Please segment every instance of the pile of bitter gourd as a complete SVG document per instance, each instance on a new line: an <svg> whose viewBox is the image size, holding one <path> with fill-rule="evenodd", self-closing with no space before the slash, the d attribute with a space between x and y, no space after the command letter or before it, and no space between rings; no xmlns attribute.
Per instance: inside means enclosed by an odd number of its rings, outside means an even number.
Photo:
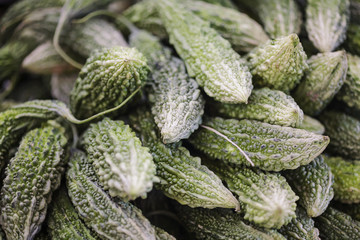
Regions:
<svg viewBox="0 0 360 240"><path fill-rule="evenodd" d="M306 239L360 239L360 136L360 0L141 0L20 0L10 6L0 18L0 164L1 175L0 209L1 239L15 240L28 239L135 239L267 239Z"/></svg>

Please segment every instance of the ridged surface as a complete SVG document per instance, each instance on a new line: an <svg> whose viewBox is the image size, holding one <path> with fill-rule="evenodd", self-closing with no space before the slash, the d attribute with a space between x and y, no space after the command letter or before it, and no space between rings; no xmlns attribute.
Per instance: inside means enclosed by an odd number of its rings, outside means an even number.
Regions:
<svg viewBox="0 0 360 240"><path fill-rule="evenodd" d="M246 102L252 90L251 75L243 60L240 57L231 47L230 43L219 35L215 30L211 28L209 23L194 15L190 10L186 10L182 5L173 0L158 0L156 6L160 13L161 18L164 23L170 38L170 43L173 44L177 52L185 63L188 73L191 77L195 77L200 86L204 88L205 92L210 96L219 101L231 103L239 103Z"/></svg>
<svg viewBox="0 0 360 240"><path fill-rule="evenodd" d="M292 188L300 198L299 203L306 210L307 214L311 217L316 217L322 214L326 209L334 196L334 191L333 187L334 181L334 177L330 168L326 163L321 155L315 159L307 165L301 166L295 170L289 171L284 172L284 175L288 181Z"/></svg>
<svg viewBox="0 0 360 240"><path fill-rule="evenodd" d="M336 51L338 52L324 53L320 53L311 57L308 61L309 68L305 73L305 77L296 90L293 96L296 101L306 114L311 115L316 115L320 113L333 98L340 89L344 82L346 76L348 65L345 51Z"/></svg>
<svg viewBox="0 0 360 240"><path fill-rule="evenodd" d="M278 171L286 169L294 169L302 165L306 165L321 153L325 149L329 142L329 138L326 136L319 135L299 129L278 126L251 120L245 120L225 119L218 117L214 118L206 118L203 124L216 130L230 139L241 148L258 168L271 171ZM250 164L245 158L243 154L232 144L220 136L207 129L201 128L191 136L190 141L195 147L210 156L228 162L250 166Z"/></svg>
<svg viewBox="0 0 360 240"><path fill-rule="evenodd" d="M268 87L272 89L280 90L288 93L291 90L299 83L304 72L308 67L306 62L307 58L297 34L292 34L290 35L267 41L267 42L252 50L246 57L250 71L253 76L253 81L255 86L264 87Z"/></svg>
<svg viewBox="0 0 360 240"><path fill-rule="evenodd" d="M156 167L156 176L160 178L160 182L154 185L159 189L163 191L165 195L178 201L179 203L193 207L216 208L214 207L231 208L239 209L239 203L229 190L225 187L217 176L205 166L201 164L200 158L191 156L189 151L180 144L168 144L166 145L161 142L160 138L156 132L156 126L153 120L151 113L145 109L139 109L136 115L132 115L130 119L132 127L139 131L143 144L148 147L153 156Z"/></svg>
<svg viewBox="0 0 360 240"><path fill-rule="evenodd" d="M87 152L89 161L93 166L99 179L105 190L108 190L111 197L120 197L123 201L133 200L139 197L146 197L147 192L151 190L155 179L155 165L152 156L149 152L148 148L142 146L141 142L127 124L126 126L123 121L115 121L105 117L103 120L95 124L91 124L82 137L81 145Z"/></svg>
<svg viewBox="0 0 360 240"><path fill-rule="evenodd" d="M321 122L316 119L311 117L305 114L302 122L298 127L298 128L303 129L307 131L313 132L313 133L322 135L323 134L325 133L325 128L321 123Z"/></svg>
<svg viewBox="0 0 360 240"><path fill-rule="evenodd" d="M16 154L10 161L10 163L6 170L6 177L1 192L1 224L6 234L8 240L33 239L36 233L40 231L42 223L45 219L48 204L50 203L53 191L57 189L60 184L61 176L64 170L64 166L66 163L66 153L65 148L68 141L63 134L64 129L46 125L43 127L35 129L27 133L22 140Z"/></svg>
<svg viewBox="0 0 360 240"><path fill-rule="evenodd" d="M162 229L157 227L155 227L156 235L156 240L175 240L177 239Z"/></svg>
<svg viewBox="0 0 360 240"><path fill-rule="evenodd" d="M148 220L142 215L141 211L131 204L120 201L114 202L100 186L96 179L95 173L83 152L76 152L72 157L70 161L69 168L66 175L67 179L67 184L68 190L72 203L85 224L98 234L101 239L106 239L125 240L129 239L138 240L142 239L147 240L156 240L155 231Z"/></svg>

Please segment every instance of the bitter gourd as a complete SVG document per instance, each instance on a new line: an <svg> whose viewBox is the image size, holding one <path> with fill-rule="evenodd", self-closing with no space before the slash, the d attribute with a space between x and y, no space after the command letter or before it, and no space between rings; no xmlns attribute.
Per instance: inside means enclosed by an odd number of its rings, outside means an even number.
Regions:
<svg viewBox="0 0 360 240"><path fill-rule="evenodd" d="M67 140L63 133L64 129L59 126L53 126L49 124L31 131L26 134L22 140L16 154L10 161L10 163L6 170L6 177L1 192L1 224L9 240L29 239L33 239L35 234L40 231L42 223L45 219L48 204L51 200L52 193L60 184L61 175L64 170L64 166L66 163L66 149Z"/></svg>
<svg viewBox="0 0 360 240"><path fill-rule="evenodd" d="M223 6L229 8L236 9L236 5L235 5L230 1L232 0L199 0L201 1L209 3L216 5Z"/></svg>
<svg viewBox="0 0 360 240"><path fill-rule="evenodd" d="M67 194L67 190L63 186L57 193L54 197L49 212L47 219L47 223L48 229L49 234L53 240L66 240L70 239L79 240L94 240L98 239L85 225L80 219Z"/></svg>
<svg viewBox="0 0 360 240"><path fill-rule="evenodd" d="M281 90L287 93L295 87L299 83L304 72L308 67L306 62L307 58L297 34L292 34L290 35L267 41L266 43L259 46L251 51L246 57L250 71L253 76L253 81L255 86L264 87L268 87L272 89Z"/></svg>
<svg viewBox="0 0 360 240"><path fill-rule="evenodd" d="M305 25L309 38L317 49L321 52L331 52L342 43L345 39L346 33L349 17L349 0L308 0L306 10L306 25Z"/></svg>
<svg viewBox="0 0 360 240"><path fill-rule="evenodd" d="M311 117L305 114L302 122L298 127L298 128L306 130L312 132L316 134L320 134L321 135L325 133L325 128L321 123L321 122L316 119Z"/></svg>
<svg viewBox="0 0 360 240"><path fill-rule="evenodd" d="M157 227L154 227L156 232L156 240L175 240L177 239L162 229Z"/></svg>
<svg viewBox="0 0 360 240"><path fill-rule="evenodd" d="M311 217L316 217L322 214L326 209L334 196L334 191L333 187L334 181L334 177L330 168L324 161L323 157L321 155L315 159L307 165L300 167L294 170L284 172L284 175L288 181L292 188L300 198L299 202L302 207L306 210L307 214Z"/></svg>
<svg viewBox="0 0 360 240"><path fill-rule="evenodd" d="M153 185L153 181L156 181L155 174L155 165L148 148L142 146L140 140L136 137L134 132L122 121L115 121L105 117L103 120L95 124L91 124L84 134L82 139L81 144L88 154L88 160L93 166L104 189L109 191L110 196L115 197L120 197L123 201L133 200L140 196L145 198L147 192L151 191Z"/></svg>
<svg viewBox="0 0 360 240"><path fill-rule="evenodd" d="M200 158L191 156L189 151L179 143L166 145L162 143L159 136L156 131L156 126L154 122L153 117L150 112L145 109L139 109L136 114L130 116L131 125L140 133L141 139L144 145L148 147L153 156L154 161L156 165L156 176L160 177L160 182L155 184L155 187L163 191L165 195L178 201L179 203L193 207L216 208L214 207L231 208L239 209L239 203L229 190L225 188L220 179L211 171L205 166L201 164Z"/></svg>
<svg viewBox="0 0 360 240"><path fill-rule="evenodd" d="M298 206L296 210L296 218L293 218L291 222L280 229L279 230L280 233L289 240L320 240L319 235L319 231L314 225L314 221L308 216L306 212L303 208Z"/></svg>
<svg viewBox="0 0 360 240"><path fill-rule="evenodd" d="M260 226L268 228L275 228L279 229L282 225L289 223L295 216L296 202L298 198L292 190L286 181L286 179L277 173L266 173L259 170L243 167L228 165L219 161L206 161L205 164L212 170L225 182L227 186L233 193L237 195L241 204L241 209L245 214L244 219L248 220L255 223Z"/></svg>
<svg viewBox="0 0 360 240"><path fill-rule="evenodd" d="M210 96L219 101L231 103L241 103L246 102L252 90L251 75L245 63L235 51L231 47L230 43L219 35L215 30L210 27L209 23L196 16L182 5L173 0L157 0L156 6L169 35L170 43L173 44L177 52L184 61L189 75L195 77L200 86L204 88L205 92Z"/></svg>
<svg viewBox="0 0 360 240"><path fill-rule="evenodd" d="M101 239L138 239L155 240L155 231L148 220L142 215L141 211L131 204L126 202L118 201L115 203L100 186L97 180L95 173L83 152L77 151L72 156L69 163L69 168L66 174L68 192L71 200L75 208L86 225L96 232Z"/></svg>
<svg viewBox="0 0 360 240"><path fill-rule="evenodd" d="M230 142L222 136L204 128L199 129L191 136L190 141L194 147L212 157L217 158L229 163L251 165L244 156L233 144L234 143L240 147L258 168L271 171L280 171L286 169L294 169L302 165L306 165L321 153L325 149L329 142L329 137L315 134L304 130L268 124L252 120L245 120L225 119L218 117L213 118L206 118L203 123L204 125L212 128L224 135L233 142Z"/></svg>
<svg viewBox="0 0 360 240"><path fill-rule="evenodd" d="M343 212L349 215L355 220L360 221L360 205L359 203L353 204L349 204L338 202L334 202L333 207L338 210Z"/></svg>
<svg viewBox="0 0 360 240"><path fill-rule="evenodd" d="M70 96L71 109L75 116L81 118L85 118L118 105L138 88L142 86L146 81L149 70L144 56L134 48L116 47L95 51L88 59L80 72Z"/></svg>
<svg viewBox="0 0 360 240"><path fill-rule="evenodd" d="M322 215L315 219L315 226L319 229L320 233L320 238L323 239L335 240L342 239L360 239L360 222L354 220L348 215L331 207L329 207Z"/></svg>
<svg viewBox="0 0 360 240"><path fill-rule="evenodd" d="M350 24L347 32L346 45L349 50L352 54L360 55L360 24Z"/></svg>
<svg viewBox="0 0 360 240"><path fill-rule="evenodd" d="M296 127L300 125L303 119L303 113L302 111L292 97L280 91L267 88L253 90L248 100L248 104L228 104L217 102L210 102L210 109L220 116L239 119L243 119L256 120L276 125Z"/></svg>
<svg viewBox="0 0 360 240"><path fill-rule="evenodd" d="M350 107L355 107L355 108L360 110L360 57L355 55L347 54L348 64L348 66L347 75L343 85L338 94L336 95L338 99L342 100L344 102Z"/></svg>
<svg viewBox="0 0 360 240"><path fill-rule="evenodd" d="M360 161L347 161L339 157L326 157L325 160L331 169L334 176L334 183L333 187L334 189L335 195L334 199L346 203L360 203Z"/></svg>
<svg viewBox="0 0 360 240"><path fill-rule="evenodd" d="M304 112L309 115L316 115L320 113L333 98L340 89L346 77L347 69L348 68L347 59L345 51L336 51L338 52L324 53L320 53L311 57L308 61L309 68L305 73L305 78L299 85L294 94L294 98Z"/></svg>
<svg viewBox="0 0 360 240"><path fill-rule="evenodd" d="M360 160L360 121L355 118L348 115L338 111L332 110L324 113L320 116L320 120L324 125L326 130L325 134L329 136L331 140L328 150L347 158L356 160Z"/></svg>

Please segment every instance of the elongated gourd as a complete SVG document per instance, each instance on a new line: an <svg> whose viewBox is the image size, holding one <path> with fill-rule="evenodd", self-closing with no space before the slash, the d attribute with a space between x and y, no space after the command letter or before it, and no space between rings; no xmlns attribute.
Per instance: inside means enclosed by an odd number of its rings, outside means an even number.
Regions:
<svg viewBox="0 0 360 240"><path fill-rule="evenodd" d="M330 146L328 150L340 155L346 158L356 160L360 160L360 121L344 113L335 110L331 110L323 113L320 117L320 121L324 124L326 130L325 133L330 137L331 141L329 145Z"/></svg>
<svg viewBox="0 0 360 240"><path fill-rule="evenodd" d="M73 205L86 225L99 235L100 239L114 239L118 240L127 239L132 239L155 240L155 231L148 220L142 215L141 211L130 203L120 201L114 202L100 186L92 166L88 161L84 152L76 151L70 160L69 168L66 174L68 192Z"/></svg>
<svg viewBox="0 0 360 240"><path fill-rule="evenodd" d="M162 143L156 130L156 126L154 122L153 117L150 112L145 109L139 109L136 114L130 116L131 125L136 131L140 132L141 139L144 145L148 147L153 156L154 161L156 165L156 176L160 178L160 182L155 184L155 187L163 191L165 195L175 200L184 205L195 207L214 208L218 207L239 209L239 203L229 190L225 187L217 176L205 166L201 164L200 158L191 156L189 151L179 143L166 145Z"/></svg>
<svg viewBox="0 0 360 240"><path fill-rule="evenodd" d="M253 76L253 82L255 86L262 87L269 87L269 88L283 91L287 93L295 87L299 83L304 72L308 67L306 62L307 58L297 34L292 34L290 35L267 41L267 42L253 49L246 57L250 71Z"/></svg>
<svg viewBox="0 0 360 240"><path fill-rule="evenodd" d="M347 69L348 68L347 59L345 51L336 51L338 52L324 53L320 53L311 57L308 61L309 68L305 73L305 79L300 83L293 96L296 101L306 114L313 116L319 114L333 98L340 89L343 84L346 77Z"/></svg>
<svg viewBox="0 0 360 240"><path fill-rule="evenodd" d="M124 201L134 200L138 197L146 197L147 192L151 190L153 185L153 181L156 181L155 174L155 165L148 148L142 146L140 140L136 137L134 132L122 121L115 121L105 117L103 120L95 124L91 124L82 137L81 144L88 154L88 160L93 166L98 178L104 189L109 191L110 196L115 197L119 197Z"/></svg>
<svg viewBox="0 0 360 240"><path fill-rule="evenodd" d="M286 179L277 173L268 173L258 170L245 167L239 167L232 165L228 165L219 161L206 161L205 164L212 170L225 182L227 186L233 193L237 195L241 204L242 210L245 214L244 219L251 221L260 226L268 228L274 228L278 229L282 226L290 222L295 216L296 202L298 198L292 190L286 181Z"/></svg>
<svg viewBox="0 0 360 240"><path fill-rule="evenodd" d="M67 141L63 133L64 129L59 126L44 126L33 130L27 133L22 140L16 154L10 161L10 163L6 170L6 177L1 192L1 224L8 240L33 239L36 233L40 231L42 223L45 219L48 204L50 203L53 191L57 189L60 184L61 176L64 170L64 166L67 162L65 149Z"/></svg>
<svg viewBox="0 0 360 240"><path fill-rule="evenodd" d="M280 91L267 88L253 90L250 96L247 104L228 104L217 102L210 102L210 110L215 112L218 116L240 119L256 120L276 125L296 127L300 125L303 119L303 113L302 111L292 97Z"/></svg>
<svg viewBox="0 0 360 240"><path fill-rule="evenodd" d="M321 52L331 52L337 47L345 40L345 36L347 28L349 17L349 0L308 0L306 10L306 25L305 25L309 38L317 49Z"/></svg>
<svg viewBox="0 0 360 240"><path fill-rule="evenodd" d="M302 122L298 127L298 128L306 130L312 132L316 134L320 134L321 135L325 133L325 128L321 123L321 122L316 119L311 117L305 114Z"/></svg>
<svg viewBox="0 0 360 240"><path fill-rule="evenodd" d="M85 118L118 105L138 88L142 86L146 81L149 70L144 56L134 48L116 47L100 50L94 52L88 59L80 72L70 96L71 109L75 116L79 118Z"/></svg>
<svg viewBox="0 0 360 240"><path fill-rule="evenodd" d="M174 0L157 0L156 6L169 35L170 43L173 44L177 52L184 61L189 75L195 77L200 86L204 88L205 92L210 96L219 101L231 103L241 103L246 102L252 90L251 75L243 60L240 57L231 47L230 43L224 39L205 21L198 17Z"/></svg>
<svg viewBox="0 0 360 240"><path fill-rule="evenodd" d="M334 181L334 177L330 168L326 163L321 155L307 165L300 167L294 170L285 171L284 175L288 181L292 188L300 198L299 203L307 212L308 216L312 217L316 217L321 215L326 209L334 196L334 191L333 187Z"/></svg>
<svg viewBox="0 0 360 240"><path fill-rule="evenodd" d="M204 128L199 129L191 136L190 141L193 146L211 157L220 159L226 162L237 164L251 165L244 156L233 144L234 143L244 151L254 164L258 168L269 171L280 171L286 169L295 169L301 165L305 165L309 163L323 151L329 143L329 137L315 134L304 130L268 124L252 120L248 120L224 119L219 117L209 118L204 119L203 125L214 129L221 134L226 135L227 139L214 132Z"/></svg>

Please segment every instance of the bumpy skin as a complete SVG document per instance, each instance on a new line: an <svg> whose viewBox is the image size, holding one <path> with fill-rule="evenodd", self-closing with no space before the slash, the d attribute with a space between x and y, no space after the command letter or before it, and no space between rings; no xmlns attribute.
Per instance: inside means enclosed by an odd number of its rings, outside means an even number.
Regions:
<svg viewBox="0 0 360 240"><path fill-rule="evenodd" d="M71 109L77 118L84 118L89 117L95 114L116 106L122 102L138 88L145 83L149 70L144 56L134 48L115 47L113 48L96 51L89 57L80 72L70 96Z"/></svg>
<svg viewBox="0 0 360 240"><path fill-rule="evenodd" d="M230 165L217 161L206 161L206 165L212 170L225 182L227 186L233 193L237 195L242 206L242 210L245 214L244 218L260 226L268 228L276 228L278 229L285 224L289 223L295 216L296 202L299 199L291 189L284 177L276 173L266 173L259 170L243 167L238 167Z"/></svg>
<svg viewBox="0 0 360 240"><path fill-rule="evenodd" d="M243 119L256 120L276 125L296 127L300 125L303 119L303 113L302 111L292 97L280 91L267 88L253 90L250 96L247 104L226 104L218 102L210 102L210 107L211 111L215 111L217 115L230 118Z"/></svg>
<svg viewBox="0 0 360 240"><path fill-rule="evenodd" d="M333 172L335 182L333 186L335 194L334 199L340 201L344 203L360 203L360 161L347 161L339 157L326 157L325 160L331 169L332 174Z"/></svg>
<svg viewBox="0 0 360 240"><path fill-rule="evenodd" d="M346 103L349 107L353 107L359 110L360 110L360 57L355 55L347 54L348 64L348 69L346 78L342 87L337 95L336 95L338 99L339 99Z"/></svg>
<svg viewBox="0 0 360 240"><path fill-rule="evenodd" d="M349 17L349 0L308 0L306 10L306 25L305 25L309 38L317 49L321 52L331 52L342 43L345 39L346 33Z"/></svg>
<svg viewBox="0 0 360 240"><path fill-rule="evenodd" d="M224 7L236 9L236 5L235 5L230 1L232 0L199 0L201 1L210 3L216 5L222 6Z"/></svg>
<svg viewBox="0 0 360 240"><path fill-rule="evenodd" d="M325 134L329 136L331 140L329 150L344 157L349 159L360 160L360 121L352 117L341 112L336 111L332 110L333 111L328 111L322 114L320 117L321 122L324 124L326 130Z"/></svg>
<svg viewBox="0 0 360 240"><path fill-rule="evenodd" d="M319 231L314 225L314 221L308 216L307 216L306 212L303 208L299 207L297 207L296 212L296 218L293 218L291 222L280 229L279 228L279 232L283 235L289 240L320 240L319 235Z"/></svg>
<svg viewBox="0 0 360 240"><path fill-rule="evenodd" d="M66 175L67 181L68 192L73 205L86 225L96 232L101 239L117 239L119 240L128 239L139 240L137 239L155 240L155 231L148 220L142 215L141 211L131 204L120 201L114 202L101 187L97 181L95 173L83 152L76 152L72 157L69 164L69 168Z"/></svg>
<svg viewBox="0 0 360 240"><path fill-rule="evenodd" d="M320 53L311 57L308 61L309 68L305 73L305 78L299 85L294 94L294 98L304 112L309 115L317 115L322 111L338 92L343 84L346 77L348 65L345 51L336 51L338 52L324 53Z"/></svg>
<svg viewBox="0 0 360 240"><path fill-rule="evenodd" d="M348 204L339 202L335 202L333 206L335 208L349 215L355 220L360 221L360 204Z"/></svg>
<svg viewBox="0 0 360 240"><path fill-rule="evenodd" d="M151 113L145 109L139 109L137 114L133 114L130 118L131 124L133 128L140 132L141 139L144 145L149 148L153 156L156 167L156 175L160 178L160 182L154 185L159 189L163 191L166 196L176 200L180 203L192 207L214 208L218 207L225 208L232 208L239 209L239 203L227 188L225 188L220 179L211 171L205 166L201 164L200 158L191 156L188 150L179 144L168 144L166 145L161 142L160 138L156 132L156 126L153 120Z"/></svg>
<svg viewBox="0 0 360 240"><path fill-rule="evenodd" d="M156 240L175 240L177 239L162 229L157 227L154 227L156 232Z"/></svg>
<svg viewBox="0 0 360 240"><path fill-rule="evenodd" d="M315 219L315 226L319 229L320 233L320 238L323 239L337 240L338 239L360 239L360 222L354 220L348 215L331 207L329 207L322 215Z"/></svg>
<svg viewBox="0 0 360 240"><path fill-rule="evenodd" d="M57 193L54 197L54 199L52 202L47 219L48 232L53 240L66 240L70 239L79 240L94 240L98 239L97 236L94 236L81 220L78 215L75 209L72 205L66 190L63 186Z"/></svg>
<svg viewBox="0 0 360 240"><path fill-rule="evenodd" d="M27 133L22 140L16 154L10 161L10 163L6 170L6 177L1 192L1 224L8 240L33 239L36 233L40 231L42 223L45 219L48 204L50 203L53 191L57 189L59 185L66 161L66 153L65 148L68 141L63 134L64 129L46 125L33 130Z"/></svg>
<svg viewBox="0 0 360 240"><path fill-rule="evenodd" d="M99 179L105 190L109 191L110 196L115 197L119 197L125 201L133 200L140 196L146 197L147 192L151 191L155 177L155 170L156 168L148 148L142 146L140 141L135 135L128 125L125 125L123 121L115 121L105 117L103 120L95 124L91 124L84 134L81 143L82 147L87 151L89 161L93 166Z"/></svg>
<svg viewBox="0 0 360 240"><path fill-rule="evenodd" d="M334 191L333 187L334 181L334 177L330 168L324 161L323 157L321 155L315 159L307 165L301 166L295 170L283 172L285 176L292 188L300 198L299 204L304 207L307 213L311 217L316 217L322 214L326 209L334 196Z"/></svg>
<svg viewBox="0 0 360 240"><path fill-rule="evenodd" d="M156 3L157 8L168 32L171 44L173 44L177 52L184 61L188 72L191 77L195 77L200 86L204 88L205 92L210 96L219 101L231 103L241 103L246 102L252 90L251 75L243 60L240 57L231 47L230 43L219 35L215 30L211 28L209 23L198 17L178 3L174 0L158 0Z"/></svg>
<svg viewBox="0 0 360 240"><path fill-rule="evenodd" d="M360 24L350 24L347 32L346 45L350 52L354 54L360 55Z"/></svg>
<svg viewBox="0 0 360 240"><path fill-rule="evenodd" d="M295 87L299 83L304 72L308 67L306 62L307 58L297 34L292 34L290 35L267 41L267 42L252 50L246 57L250 71L253 76L253 81L255 86L264 87L269 87L269 88L283 91L287 93Z"/></svg>
<svg viewBox="0 0 360 240"><path fill-rule="evenodd" d="M299 129L278 126L251 120L245 120L225 119L218 117L214 118L206 118L203 124L216 130L230 139L241 148L258 168L270 171L280 171L286 169L295 169L301 165L305 165L309 163L325 149L329 142L329 138L326 136L318 135ZM250 162L248 162L242 153L231 143L222 137L207 129L201 128L191 136L190 141L194 147L200 150L211 157L218 158L226 162L250 166Z"/></svg>
<svg viewBox="0 0 360 240"><path fill-rule="evenodd" d="M274 230L260 228L246 222L240 215L228 210L222 209L216 209L212 210L201 208L196 208L192 209L188 207L178 207L178 216L189 232L192 232L196 237L196 239L202 239L206 240L221 239L246 240L286 240L283 236Z"/></svg>
<svg viewBox="0 0 360 240"><path fill-rule="evenodd" d="M321 123L321 122L316 119L311 117L305 114L302 122L298 127L298 128L306 130L312 132L316 134L320 134L321 135L325 133L325 128Z"/></svg>

